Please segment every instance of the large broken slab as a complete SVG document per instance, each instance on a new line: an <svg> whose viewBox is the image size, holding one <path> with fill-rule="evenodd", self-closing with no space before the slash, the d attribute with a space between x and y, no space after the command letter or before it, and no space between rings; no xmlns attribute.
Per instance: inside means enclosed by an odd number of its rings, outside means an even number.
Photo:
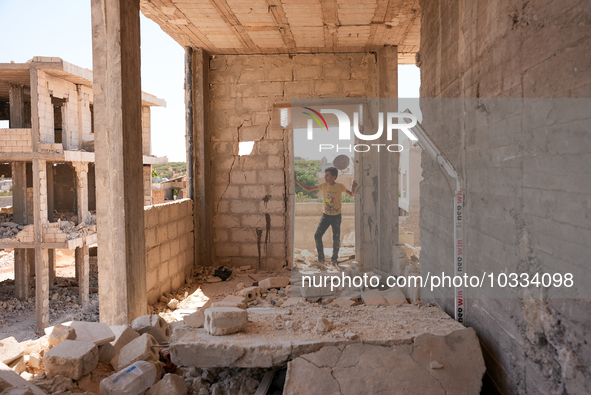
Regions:
<svg viewBox="0 0 591 395"><path fill-rule="evenodd" d="M13 362L24 355L24 347L13 337L9 337L4 339L0 340L0 362L5 364L9 364Z"/></svg>
<svg viewBox="0 0 591 395"><path fill-rule="evenodd" d="M120 351L123 347L136 338L140 336L139 334L128 325L111 325L111 329L115 335L115 339L111 342L104 344L99 347L99 362L108 362L116 356Z"/></svg>
<svg viewBox="0 0 591 395"><path fill-rule="evenodd" d="M61 325L75 329L75 340L87 342L91 342L98 346L112 341L115 339L115 335L108 324L99 322L73 321L62 323ZM45 329L45 333L48 335L52 333L55 327L49 327Z"/></svg>
<svg viewBox="0 0 591 395"><path fill-rule="evenodd" d="M328 345L343 347L350 344L361 343L390 347L394 345L412 344L415 338L424 333L445 336L456 330L465 328L436 307L422 307L409 305L380 307L354 306L345 308L307 304L302 307L294 307L289 309L277 308L265 308L265 313L255 313L249 309L248 323L245 331L225 336L211 336L202 328L194 328L187 326L176 329L169 342L172 361L178 365L200 367L225 367L229 366L251 368L255 367L268 368L281 365L301 355L317 351ZM333 327L330 332L320 333L315 328L319 318L328 318L331 311L339 311L338 316L330 317Z"/></svg>
<svg viewBox="0 0 591 395"><path fill-rule="evenodd" d="M47 395L47 393L36 386L30 383L19 375L13 371L5 364L0 362L0 382L7 388L13 387L18 388L26 388L34 395ZM2 389L0 385L0 392L4 389Z"/></svg>
<svg viewBox="0 0 591 395"><path fill-rule="evenodd" d="M453 332L446 336L439 336L428 334L418 336L413 343L388 346L359 343L350 344L343 347L327 346L314 353L302 355L288 363L288 370L284 391L284 395L314 395L319 393L326 394L358 395L367 393L400 395L425 394L479 394L485 369L484 361L477 336L472 328L465 328Z"/></svg>
<svg viewBox="0 0 591 395"><path fill-rule="evenodd" d="M47 371L50 376L61 375L69 378L73 380L77 380L93 371L96 367L98 363L98 349L94 343L75 340L65 340L44 354L43 358L43 362Z"/></svg>
<svg viewBox="0 0 591 395"><path fill-rule="evenodd" d="M144 333L144 334L136 338L123 347L118 355L110 362L114 369L118 371L138 361L157 361L159 358L159 352L157 346L158 343L154 337L148 333Z"/></svg>

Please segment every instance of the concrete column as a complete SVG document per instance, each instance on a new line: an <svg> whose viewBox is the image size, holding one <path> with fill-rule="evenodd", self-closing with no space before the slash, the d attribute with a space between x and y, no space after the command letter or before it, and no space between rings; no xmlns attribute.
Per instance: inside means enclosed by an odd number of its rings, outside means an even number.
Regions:
<svg viewBox="0 0 591 395"><path fill-rule="evenodd" d="M49 249L48 251L49 267L49 285L50 289L51 289L55 288L54 283L55 279L56 261L57 256L56 255L56 249Z"/></svg>
<svg viewBox="0 0 591 395"><path fill-rule="evenodd" d="M26 255L25 256L26 264L28 268L29 277L34 277L36 272L35 261L35 252L34 248L30 248L25 251Z"/></svg>
<svg viewBox="0 0 591 395"><path fill-rule="evenodd" d="M10 85L9 90L10 119L9 124L9 128L25 128L25 121L24 98L24 89L23 85Z"/></svg>
<svg viewBox="0 0 591 395"><path fill-rule="evenodd" d="M36 327L39 332L49 325L49 260L48 249L43 249L37 246L35 249L36 279L36 292L35 296L36 304Z"/></svg>
<svg viewBox="0 0 591 395"><path fill-rule="evenodd" d="M15 297L21 300L26 300L30 295L29 279L30 275L29 266L26 260L26 249L14 249L14 259L15 281Z"/></svg>
<svg viewBox="0 0 591 395"><path fill-rule="evenodd" d="M188 162L189 172L188 182L191 183L191 173L193 178L192 185L188 186L190 198L194 200L194 225L195 265L205 265L213 262L212 235L212 208L210 200L211 196L210 152L207 105L208 101L209 67L209 55L201 49L186 48L186 68L187 80L191 82L186 89L186 99L188 114L192 114L192 118L187 118L188 136L192 133L192 138L187 140L193 144L188 144Z"/></svg>
<svg viewBox="0 0 591 395"><path fill-rule="evenodd" d="M27 222L26 188L26 162L12 162L13 197L13 222L25 225Z"/></svg>
<svg viewBox="0 0 591 395"><path fill-rule="evenodd" d="M12 168L13 190L13 222L20 224L27 224L26 187L26 162L12 162ZM30 296L29 280L31 273L26 249L15 249L14 257L15 279L15 295L18 299L25 300Z"/></svg>
<svg viewBox="0 0 591 395"><path fill-rule="evenodd" d="M89 307L89 261L89 248L86 244L82 247L76 248L75 253L75 263L77 270L77 278L79 289L79 302L84 310Z"/></svg>
<svg viewBox="0 0 591 395"><path fill-rule="evenodd" d="M95 140L97 200L97 218L99 266L99 296L101 321L111 324L128 324L135 318L147 313L144 220L142 161L141 90L139 0L92 0L93 57Z"/></svg>
<svg viewBox="0 0 591 395"><path fill-rule="evenodd" d="M88 163L84 162L72 162L76 172L77 203L77 208L78 222L88 224L90 219L90 214L88 210Z"/></svg>
<svg viewBox="0 0 591 395"><path fill-rule="evenodd" d="M368 154L356 154L356 159L361 164L356 169L356 175L359 180L360 186L356 199L356 253L366 269L378 269L387 273L391 273L396 270L397 264L393 246L398 242L398 165L399 155L385 150ZM398 96L397 87L398 82L397 69L397 47L393 46L379 48L377 56L378 81L380 104L379 112L397 112L397 100ZM387 140L387 134L385 130L377 144L396 144L398 140L396 133L391 140ZM369 114L373 119L377 119L377 114Z"/></svg>
<svg viewBox="0 0 591 395"><path fill-rule="evenodd" d="M143 165L143 172L144 194L144 206L148 206L152 205L152 165Z"/></svg>
<svg viewBox="0 0 591 395"><path fill-rule="evenodd" d="M48 326L49 322L49 259L48 250L37 246L34 250L36 287L36 322L37 330L41 330ZM42 241L42 234L43 226L47 221L47 190L46 161L37 159L33 159L33 170L34 208L33 212L34 216L35 243L39 245Z"/></svg>
<svg viewBox="0 0 591 395"><path fill-rule="evenodd" d="M47 179L47 213L49 222L53 222L54 220L53 212L54 208L54 170L53 163L48 162L46 167Z"/></svg>
<svg viewBox="0 0 591 395"><path fill-rule="evenodd" d="M34 250L36 285L36 325L38 332L47 327L49 322L49 263L48 250L37 246ZM43 225L48 221L47 210L47 162L34 157L32 162L33 186L33 217L34 223L35 243L39 246L42 242ZM39 70L33 67L30 71L31 93L31 103L32 147L33 153L39 153L40 127L38 101L39 101L38 82Z"/></svg>

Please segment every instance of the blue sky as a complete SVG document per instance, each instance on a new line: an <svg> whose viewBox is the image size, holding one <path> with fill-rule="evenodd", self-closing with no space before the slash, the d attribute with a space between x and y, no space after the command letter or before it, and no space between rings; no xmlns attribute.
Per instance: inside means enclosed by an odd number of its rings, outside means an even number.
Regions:
<svg viewBox="0 0 591 395"><path fill-rule="evenodd" d="M59 57L68 62L92 70L92 46L90 0L57 0L53 1L33 0L0 0L0 33L4 38L0 46L0 63L7 63L13 60L18 63L25 62L35 56ZM160 29L158 25L141 15L142 90L167 100L167 108L152 108L152 154L159 156L167 156L170 161L185 161L186 155L185 138L184 91L184 49ZM414 66L399 66L399 97L418 97L420 79L419 69Z"/></svg>

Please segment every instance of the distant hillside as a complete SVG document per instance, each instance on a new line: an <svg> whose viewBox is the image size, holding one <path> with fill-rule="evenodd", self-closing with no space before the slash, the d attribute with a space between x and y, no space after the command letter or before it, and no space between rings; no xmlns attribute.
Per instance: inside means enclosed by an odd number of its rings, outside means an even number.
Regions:
<svg viewBox="0 0 591 395"><path fill-rule="evenodd" d="M160 178L166 178L170 179L185 175L187 171L186 166L186 162L169 162L168 164L156 165L152 165L152 170L157 173Z"/></svg>

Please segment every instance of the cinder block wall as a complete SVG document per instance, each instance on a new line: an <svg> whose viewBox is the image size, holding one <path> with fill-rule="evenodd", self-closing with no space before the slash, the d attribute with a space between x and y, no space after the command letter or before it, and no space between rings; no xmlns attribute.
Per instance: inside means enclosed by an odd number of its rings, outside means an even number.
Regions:
<svg viewBox="0 0 591 395"><path fill-rule="evenodd" d="M210 61L210 127L214 222L214 263L231 266L250 265L263 268L277 268L286 265L291 228L288 215L287 184L291 180L289 151L291 144L291 130L280 127L277 118L280 112L273 106L277 103L289 103L292 98L355 97L377 97L376 58L374 54L364 53L343 54L253 55L246 56L234 55L217 56ZM238 157L238 145L239 141L255 141L253 152L248 156Z"/></svg>
<svg viewBox="0 0 591 395"><path fill-rule="evenodd" d="M3 152L14 152L18 153L31 152L32 150L31 133L31 129L0 129L0 142L1 146L0 150Z"/></svg>
<svg viewBox="0 0 591 395"><path fill-rule="evenodd" d="M432 114L423 111L424 124L447 156L466 177L466 228L468 275L473 270L492 272L516 271L524 265L548 272L571 272L588 277L589 238L591 223L584 215L591 193L591 184L587 182L591 144L590 135L549 134L545 130L530 131L519 140L500 129L494 137L478 135L476 130L465 129L463 138L459 128L429 130ZM536 98L557 97L591 97L590 41L589 36L589 2L582 0L517 2L506 0L483 2L464 0L453 2L421 0L421 97L484 97ZM482 343L489 375L503 393L533 394L560 393L591 393L591 344L588 330L591 326L591 313L588 302L577 299L471 299L468 293L466 324L475 328ZM452 220L448 187L434 161L427 155L422 155L423 177L420 193L421 219L421 272L452 271L453 253ZM454 300L437 298L441 294L425 291L422 298L438 303L452 315Z"/></svg>
<svg viewBox="0 0 591 395"><path fill-rule="evenodd" d="M145 207L144 211L146 250L146 275L148 295L148 304L156 303L162 294L172 292L185 283L185 279L189 276L194 263L193 210L193 201L188 199Z"/></svg>
<svg viewBox="0 0 591 395"><path fill-rule="evenodd" d="M79 86L66 80L47 74L42 70L38 70L38 86L37 86L39 97L39 126L41 141L45 143L54 143L54 118L53 107L51 101L51 96L66 100L65 107L65 116L63 119L65 126L67 138L67 142L63 142L64 149L77 149L81 148L80 133L80 128L82 128L82 141L91 141L95 139L91 131L91 122L90 103L92 96L92 89L85 86Z"/></svg>

